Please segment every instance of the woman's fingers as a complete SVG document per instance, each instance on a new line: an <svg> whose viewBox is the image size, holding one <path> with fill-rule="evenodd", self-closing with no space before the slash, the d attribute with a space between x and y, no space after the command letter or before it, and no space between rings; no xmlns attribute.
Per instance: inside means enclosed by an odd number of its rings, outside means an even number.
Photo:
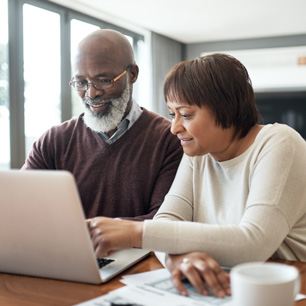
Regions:
<svg viewBox="0 0 306 306"><path fill-rule="evenodd" d="M230 277L228 273L220 268L219 272L215 272L215 274L217 277L217 279L221 287L224 291L226 295L231 295L230 281Z"/></svg>
<svg viewBox="0 0 306 306"><path fill-rule="evenodd" d="M176 270L174 270L171 274L171 278L173 285L180 294L184 296L188 296L188 292L186 288L184 287L182 282L182 278L185 278L182 272L178 269Z"/></svg>
<svg viewBox="0 0 306 306"><path fill-rule="evenodd" d="M203 278L201 274L195 265L186 258L184 258L183 261L180 266L181 270L185 276L189 281L197 290L197 291L203 295L207 295L210 293L209 292L203 280Z"/></svg>
<svg viewBox="0 0 306 306"><path fill-rule="evenodd" d="M231 294L230 287L229 276L227 272L225 272L213 258L209 256L205 261L197 260L195 260L195 265L201 273L203 278L216 296L220 297L224 297L225 295L229 295Z"/></svg>
<svg viewBox="0 0 306 306"><path fill-rule="evenodd" d="M220 268L216 269L212 269L209 265L208 263L200 262L196 261L195 264L196 267L198 272L200 273L202 280L206 282L207 286L211 289L215 296L220 297L218 298L223 298L227 295L227 291L229 284L225 277L226 272L225 272Z"/></svg>
<svg viewBox="0 0 306 306"><path fill-rule="evenodd" d="M167 255L167 266L171 273L172 281L175 288L183 295L189 295L183 284L182 279L187 279L197 290L197 291L203 295L209 295L209 288L215 296L223 298L227 295L231 295L229 276L227 272L220 268L219 264L210 256L206 253L202 252L192 252L183 256L181 255Z"/></svg>

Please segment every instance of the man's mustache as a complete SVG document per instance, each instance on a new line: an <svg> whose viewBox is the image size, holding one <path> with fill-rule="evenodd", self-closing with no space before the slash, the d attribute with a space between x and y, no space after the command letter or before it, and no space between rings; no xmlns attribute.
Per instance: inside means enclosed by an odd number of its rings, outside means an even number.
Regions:
<svg viewBox="0 0 306 306"><path fill-rule="evenodd" d="M89 105L100 104L102 107L102 105L111 104L112 102L111 100L107 99L108 100L104 99L97 98L95 99L87 98L82 101L87 105Z"/></svg>

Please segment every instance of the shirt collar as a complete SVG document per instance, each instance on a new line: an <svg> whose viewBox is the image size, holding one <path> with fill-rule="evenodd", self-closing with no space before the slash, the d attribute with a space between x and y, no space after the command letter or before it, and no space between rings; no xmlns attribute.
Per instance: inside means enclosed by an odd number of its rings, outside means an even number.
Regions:
<svg viewBox="0 0 306 306"><path fill-rule="evenodd" d="M101 137L106 143L110 144L114 142L118 139L135 123L140 116L142 112L142 110L133 98L131 108L129 112L126 116L120 123L117 128L116 132L110 137L105 133L98 133Z"/></svg>

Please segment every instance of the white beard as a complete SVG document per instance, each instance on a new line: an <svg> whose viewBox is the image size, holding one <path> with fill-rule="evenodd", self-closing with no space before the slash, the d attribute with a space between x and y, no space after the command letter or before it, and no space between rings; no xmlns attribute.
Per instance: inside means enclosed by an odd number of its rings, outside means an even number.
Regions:
<svg viewBox="0 0 306 306"><path fill-rule="evenodd" d="M130 98L130 85L127 78L126 87L122 94L119 98L109 99L101 99L103 98L92 99L88 98L83 100L85 106L85 110L83 119L87 127L91 129L96 132L108 133L108 132L117 128L123 118L129 102ZM95 113L90 110L88 103L111 103L106 113L105 112Z"/></svg>

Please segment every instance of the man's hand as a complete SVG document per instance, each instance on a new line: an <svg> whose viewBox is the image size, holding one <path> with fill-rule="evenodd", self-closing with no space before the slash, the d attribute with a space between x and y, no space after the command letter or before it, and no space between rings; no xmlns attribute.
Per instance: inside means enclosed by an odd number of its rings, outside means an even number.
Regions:
<svg viewBox="0 0 306 306"><path fill-rule="evenodd" d="M181 255L166 255L166 267L171 273L172 283L179 293L185 296L188 296L188 292L182 283L182 279L188 279L191 284L203 295L209 295L208 287L210 287L216 297L223 298L227 295L231 295L229 274L220 268L219 264L210 256L206 253L202 252L193 252Z"/></svg>
<svg viewBox="0 0 306 306"><path fill-rule="evenodd" d="M122 249L129 249L133 247L141 248L142 242L143 222L125 220L115 219L103 217L96 217L91 219L87 219L86 222L90 233L94 248L96 256L99 257L107 257L114 251Z"/></svg>

